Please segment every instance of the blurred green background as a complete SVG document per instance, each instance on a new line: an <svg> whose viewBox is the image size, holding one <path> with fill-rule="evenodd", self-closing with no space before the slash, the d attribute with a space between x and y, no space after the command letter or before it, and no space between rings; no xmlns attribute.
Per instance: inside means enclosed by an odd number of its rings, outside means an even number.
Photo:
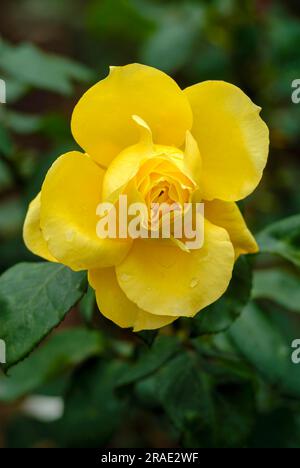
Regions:
<svg viewBox="0 0 300 468"><path fill-rule="evenodd" d="M0 20L0 77L7 82L7 104L0 106L0 272L19 262L36 260L24 247L21 234L22 224L28 203L39 190L45 173L55 158L67 150L77 148L70 132L70 118L75 102L89 86L108 74L108 66L139 62L157 67L167 72L183 87L208 79L225 80L238 85L262 108L262 116L270 128L271 144L269 161L261 185L242 205L247 222L255 233L270 223L298 212L300 204L300 182L300 106L291 102L292 81L300 77L300 3L296 0L275 1L271 0L177 0L2 0ZM142 381L130 392L120 386L122 404L112 398L112 384L119 371L117 361L108 369L100 369L97 361L89 360L88 366L76 370L82 388L70 388L69 405L62 422L53 428L34 417L20 396L28 395L31 388L38 394L56 396L64 394L72 371L63 372L54 379L43 378L41 387L29 386L29 391L16 391L16 396L2 394L0 406L0 446L144 446L148 447L181 446L180 422L172 426L153 397L153 381L149 378ZM253 381L251 376L251 383L228 386L220 424L231 415L232 441L220 436L219 446L292 446L300 444L300 424L298 400L286 400L258 379L255 383L255 397L250 396ZM96 314L94 327L108 331L111 354L125 359L140 352L142 340L118 329ZM203 423L195 434L190 427L183 432L184 445L213 444L205 441L206 427ZM300 330L299 321L293 314L276 315L280 306L275 307L276 322L287 332ZM62 330L85 323L86 316L76 308L61 326ZM82 435L81 424L84 419L86 399L90 399L88 430ZM221 333L213 345L225 352L224 337ZM91 297L82 308L89 314L94 302ZM101 387L101 401L108 401L103 410L97 391ZM130 406L130 418L124 417L126 404ZM226 366L233 367L238 364L235 358ZM247 367L238 371L246 379ZM89 371L92 375L85 384L85 374ZM196 423L191 411L189 425ZM263 267L271 261L267 258L261 261ZM205 348L210 359L217 357ZM193 398L188 393L181 398ZM205 340L199 347L208 346ZM207 405L200 411L208 412ZM97 420L97 407L101 417ZM167 407L166 414L173 410Z"/></svg>

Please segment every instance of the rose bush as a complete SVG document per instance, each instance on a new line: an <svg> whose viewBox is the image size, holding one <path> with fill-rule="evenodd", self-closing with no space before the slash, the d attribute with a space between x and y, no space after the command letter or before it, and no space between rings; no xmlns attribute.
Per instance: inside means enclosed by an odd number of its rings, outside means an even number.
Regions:
<svg viewBox="0 0 300 468"><path fill-rule="evenodd" d="M133 64L121 67L112 67L108 76L86 92L75 107L72 118L72 134L85 153L73 151L59 157L48 171L40 193L30 204L24 225L24 239L27 246L34 253L50 261L59 262L75 270L88 270L89 282L96 292L97 302L101 313L121 327L133 327L134 331L159 328L182 316L191 317L216 300L224 293L230 281L234 263L238 255L257 252L257 244L249 231L235 202L248 196L259 183L267 160L269 140L267 127L259 115L260 110L237 86L219 81L208 81L194 85L182 91L172 79L159 70L139 64ZM96 210L101 201L115 200L118 194L125 194L133 201L144 201L149 208L152 202L180 203L200 201L204 203L204 243L201 248L187 251L184 237L180 243L170 239L134 239L129 238L101 239L96 234L97 217Z"/></svg>

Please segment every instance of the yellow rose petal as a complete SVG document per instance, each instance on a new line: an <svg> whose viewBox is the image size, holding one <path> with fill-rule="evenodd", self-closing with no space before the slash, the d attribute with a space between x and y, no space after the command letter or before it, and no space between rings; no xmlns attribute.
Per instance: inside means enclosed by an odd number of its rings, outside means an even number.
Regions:
<svg viewBox="0 0 300 468"><path fill-rule="evenodd" d="M155 151L152 139L152 132L148 125L138 116L131 116L140 133L139 139L138 143L127 148L118 155L111 163L105 173L103 183L102 195L104 200L107 200L111 195L129 182L136 174L142 162L151 157L152 157Z"/></svg>
<svg viewBox="0 0 300 468"><path fill-rule="evenodd" d="M123 328L133 327L134 331L136 331L160 328L174 321L178 317L171 317L154 315L146 312L138 308L138 306L128 299L118 284L114 268L104 268L106 269L93 270L89 271L89 284L95 289L97 302L100 312L107 318Z"/></svg>
<svg viewBox="0 0 300 468"><path fill-rule="evenodd" d="M185 93L189 100L193 111L193 124L192 133L198 144L202 160L202 188L203 198L210 200L216 198L228 201L235 201L243 198L250 194L258 184L260 180L267 161L269 142L269 135L268 128L259 115L260 109L237 87L231 84L220 81L207 81L187 88Z"/></svg>
<svg viewBox="0 0 300 468"><path fill-rule="evenodd" d="M258 252L258 246L254 238L248 229L244 219L237 205L233 202L226 202L218 200L214 200L210 202L205 202L204 208L205 216L208 220L214 224L222 227L227 230L235 250L236 259L241 254L255 253Z"/></svg>
<svg viewBox="0 0 300 468"><path fill-rule="evenodd" d="M187 131L184 155L184 164L188 172L192 178L198 185L200 189L202 186L202 161L200 153L197 142L189 131Z"/></svg>
<svg viewBox="0 0 300 468"><path fill-rule="evenodd" d="M26 247L32 252L37 255L49 261L56 262L56 260L49 251L40 226L40 218L41 198L40 193L30 202L24 223L23 230L23 236Z"/></svg>
<svg viewBox="0 0 300 468"><path fill-rule="evenodd" d="M137 115L147 122L153 133L154 142L161 144L179 146L183 143L186 131L190 129L192 124L192 114L188 100L175 81L164 73L154 68L139 64L131 64L126 66L112 67L108 76L88 90L79 101L74 110L71 124L73 136L81 147L103 166L107 167L112 160L122 150L138 141L138 130L132 119L132 115Z"/></svg>
<svg viewBox="0 0 300 468"><path fill-rule="evenodd" d="M78 152L70 152L58 158L47 173L41 192L41 226L50 251L60 262L75 270L112 266L122 260L130 249L131 241L126 239L101 239L97 236L96 229L99 218L96 214L96 209L101 200L102 183L104 171L98 166L88 156Z"/></svg>
<svg viewBox="0 0 300 468"><path fill-rule="evenodd" d="M122 289L130 300L137 304L141 309L158 315L181 316L193 316L200 310L215 301L225 292L231 277L234 260L234 250L228 234L224 229L205 221L204 244L202 248L185 252L173 243L166 240L135 240L130 252L123 262L116 267L118 281Z"/></svg>
<svg viewBox="0 0 300 468"><path fill-rule="evenodd" d="M139 116L133 116L133 120L139 129L140 133L140 138L138 143L127 148L119 154L110 164L104 175L102 196L105 201L109 199L120 191L122 191L132 178L138 174L140 188L141 192L146 193L142 189L145 185L150 187L150 180L146 180L154 172L182 179L185 185L191 185L191 181L188 177L199 168L199 151L197 151L197 144L189 133L187 133L186 141L186 154L174 147L159 145L154 145L152 139L152 133L150 128Z"/></svg>

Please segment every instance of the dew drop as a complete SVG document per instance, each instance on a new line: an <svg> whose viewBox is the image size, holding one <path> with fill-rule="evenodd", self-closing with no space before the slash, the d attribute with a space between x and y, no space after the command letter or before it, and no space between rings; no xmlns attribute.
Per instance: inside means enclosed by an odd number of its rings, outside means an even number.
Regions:
<svg viewBox="0 0 300 468"><path fill-rule="evenodd" d="M125 282L129 281L131 279L131 275L129 275L125 273L123 273L122 275L121 273L120 279Z"/></svg>
<svg viewBox="0 0 300 468"><path fill-rule="evenodd" d="M191 289L192 288L196 287L199 281L197 280L199 279L193 278L190 284Z"/></svg>
<svg viewBox="0 0 300 468"><path fill-rule="evenodd" d="M71 230L66 231L65 236L67 241L72 241L74 237L74 230L71 229Z"/></svg>

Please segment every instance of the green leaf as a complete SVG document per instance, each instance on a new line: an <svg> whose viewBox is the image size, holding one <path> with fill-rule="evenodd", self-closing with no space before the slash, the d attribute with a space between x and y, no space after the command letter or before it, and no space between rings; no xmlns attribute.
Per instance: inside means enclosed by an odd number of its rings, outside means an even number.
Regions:
<svg viewBox="0 0 300 468"><path fill-rule="evenodd" d="M83 298L82 299L79 304L79 311L85 321L89 324L92 322L93 314L94 314L96 301L95 300L95 293L93 289L89 286L87 291Z"/></svg>
<svg viewBox="0 0 300 468"><path fill-rule="evenodd" d="M226 332L209 335L204 338L201 336L193 339L192 344L201 357L206 371L220 380L224 383L236 383L251 382L255 377L255 373L248 363L245 361L237 350L229 336Z"/></svg>
<svg viewBox="0 0 300 468"><path fill-rule="evenodd" d="M115 390L115 384L118 376L125 366L122 362L114 360L109 361L96 359L91 359L74 373L71 383L66 395L64 414L60 420L48 423L42 423L30 418L18 418L11 423L8 432L8 446L15 447L44 446L46 440L51 446L59 447L94 448L105 447L118 426L125 422L124 413L125 405L117 396Z"/></svg>
<svg viewBox="0 0 300 468"><path fill-rule="evenodd" d="M104 446L109 440L115 430L123 420L123 415L124 405L117 397L114 390L117 379L125 364L118 361L101 361L91 362L86 365L76 373L73 378L73 383L67 395L65 403L65 411L62 419L53 426L55 436L60 446L67 447L88 448L93 447L98 448Z"/></svg>
<svg viewBox="0 0 300 468"><path fill-rule="evenodd" d="M1 240L0 245L0 272L2 273L13 265L17 263L21 260L27 262L34 261L36 257L27 249L20 235L12 238L4 239L6 240ZM0 277L0 284L1 282L1 275ZM0 310L0 317L1 315L1 308ZM1 298L0 303L1 305ZM1 335L1 328L0 333Z"/></svg>
<svg viewBox="0 0 300 468"><path fill-rule="evenodd" d="M156 372L143 379L136 382L134 386L134 398L137 399L138 404L147 409L152 409L161 407L160 401L158 397L157 390L157 377Z"/></svg>
<svg viewBox="0 0 300 468"><path fill-rule="evenodd" d="M151 349L147 346L134 364L125 371L118 379L118 386L127 385L132 383L149 375L154 372L181 350L180 343L176 337L172 336L161 336L163 335L157 337Z"/></svg>
<svg viewBox="0 0 300 468"><path fill-rule="evenodd" d="M250 435L254 425L256 413L255 406L255 400L253 388L248 383L245 385L223 385L218 388L215 397L215 401L217 440L217 448L239 448L245 446L248 436Z"/></svg>
<svg viewBox="0 0 300 468"><path fill-rule="evenodd" d="M16 234L20 234L22 228L22 224L24 219L24 210L20 199L16 198L12 198L3 201L0 205L0 237L5 238L11 237Z"/></svg>
<svg viewBox="0 0 300 468"><path fill-rule="evenodd" d="M54 334L46 343L35 351L27 358L10 369L8 376L2 376L0 379L0 401L7 401L13 400L35 390L42 385L47 383L55 377L61 374L90 357L100 353L103 349L103 339L101 334L97 331L88 330L83 328L74 328Z"/></svg>
<svg viewBox="0 0 300 468"><path fill-rule="evenodd" d="M144 379L137 382L135 386L135 396L142 405L152 412L162 406L180 436L180 445L187 447L233 447L243 445L253 426L255 411L255 401L250 378L235 379L231 377L227 379L220 375L208 374L206 363L193 352L183 350L165 363L154 373Z"/></svg>
<svg viewBox="0 0 300 468"><path fill-rule="evenodd" d="M203 20L202 7L198 5L188 4L177 7L175 12L171 10L163 11L159 19L158 25L156 30L143 45L141 52L141 58L142 62L159 68L169 73L173 72L181 68L191 57L192 49Z"/></svg>
<svg viewBox="0 0 300 468"><path fill-rule="evenodd" d="M6 111L6 123L9 128L14 132L20 134L28 134L36 132L41 129L43 121L43 117L37 115L33 115L28 113L24 113L13 111Z"/></svg>
<svg viewBox="0 0 300 468"><path fill-rule="evenodd" d="M146 330L136 333L136 337L137 336L145 343L149 346L152 346L158 334L158 330Z"/></svg>
<svg viewBox="0 0 300 468"><path fill-rule="evenodd" d="M248 302L250 297L252 282L252 272L247 259L244 256L239 258L235 265L232 278L228 288L224 295L217 301L203 310L191 321L192 332L199 335L221 332L230 327L240 314Z"/></svg>
<svg viewBox="0 0 300 468"><path fill-rule="evenodd" d="M188 439L186 445L195 445L196 438L198 446L212 445L214 436L211 430L214 423L214 411L211 390L211 383L208 375L204 373L196 354L185 351L170 361L158 371L156 378L156 392L161 403L164 409L176 428Z"/></svg>
<svg viewBox="0 0 300 468"><path fill-rule="evenodd" d="M1 159L0 160L0 193L12 187L13 183L13 179L12 174L9 168L5 162Z"/></svg>
<svg viewBox="0 0 300 468"><path fill-rule="evenodd" d="M21 82L16 79L12 78L5 78L6 85L7 103L11 104L17 101L23 97L29 90L29 86L26 84Z"/></svg>
<svg viewBox="0 0 300 468"><path fill-rule="evenodd" d="M127 0L114 0L113 4L110 0L103 0L100 2L97 0L92 0L87 7L87 21L88 27L93 33L95 35L102 37L105 35L110 38L114 36L118 38L122 35L126 40L131 39L138 43L145 38L152 29L152 23L151 19L145 10L145 4L141 5Z"/></svg>
<svg viewBox="0 0 300 468"><path fill-rule="evenodd" d="M299 413L296 413L288 408L279 408L274 411L266 414L260 415L256 422L248 448L300 448L300 422Z"/></svg>
<svg viewBox="0 0 300 468"><path fill-rule="evenodd" d="M249 362L272 384L279 384L284 376L286 367L290 359L289 350L281 335L269 318L255 303L249 303L241 316L228 331L229 335L238 349Z"/></svg>
<svg viewBox="0 0 300 468"><path fill-rule="evenodd" d="M271 300L292 311L300 312L300 276L290 271L276 268L265 270L260 270L255 272L254 277L252 297L255 299L259 298L263 298Z"/></svg>
<svg viewBox="0 0 300 468"><path fill-rule="evenodd" d="M253 303L249 303L242 315L232 327L228 331L229 335L237 347L244 356L267 381L276 386L285 394L299 398L300 394L300 366L292 362L292 354L293 350L292 345L281 333L280 329L271 320L269 316Z"/></svg>
<svg viewBox="0 0 300 468"><path fill-rule="evenodd" d="M66 314L77 302L83 295L86 285L85 272L74 272L59 264L45 262L43 263L21 263L11 268L0 277L0 338L6 342L7 362L7 368L21 360L55 327L62 321Z"/></svg>
<svg viewBox="0 0 300 468"><path fill-rule="evenodd" d="M11 420L6 431L6 446L10 448L30 448L40 446L42 446L45 441L52 441L52 424L46 424L42 422L32 418L26 416L20 415ZM50 444L51 448L53 445L51 442Z"/></svg>
<svg viewBox="0 0 300 468"><path fill-rule="evenodd" d="M257 239L261 252L266 253L277 254L296 265L298 267L300 267L300 215L295 215L276 222L272 224L258 234Z"/></svg>
<svg viewBox="0 0 300 468"><path fill-rule="evenodd" d="M13 144L11 140L10 136L6 128L0 123L0 152L1 152L6 156L10 155L12 152L13 148Z"/></svg>
<svg viewBox="0 0 300 468"><path fill-rule="evenodd" d="M7 46L0 50L0 67L4 72L20 82L31 86L68 95L73 91L73 81L88 81L92 78L92 74L86 67L75 62L69 59L52 54L45 53L38 49L35 45L28 43L23 43L16 46L5 45Z"/></svg>

